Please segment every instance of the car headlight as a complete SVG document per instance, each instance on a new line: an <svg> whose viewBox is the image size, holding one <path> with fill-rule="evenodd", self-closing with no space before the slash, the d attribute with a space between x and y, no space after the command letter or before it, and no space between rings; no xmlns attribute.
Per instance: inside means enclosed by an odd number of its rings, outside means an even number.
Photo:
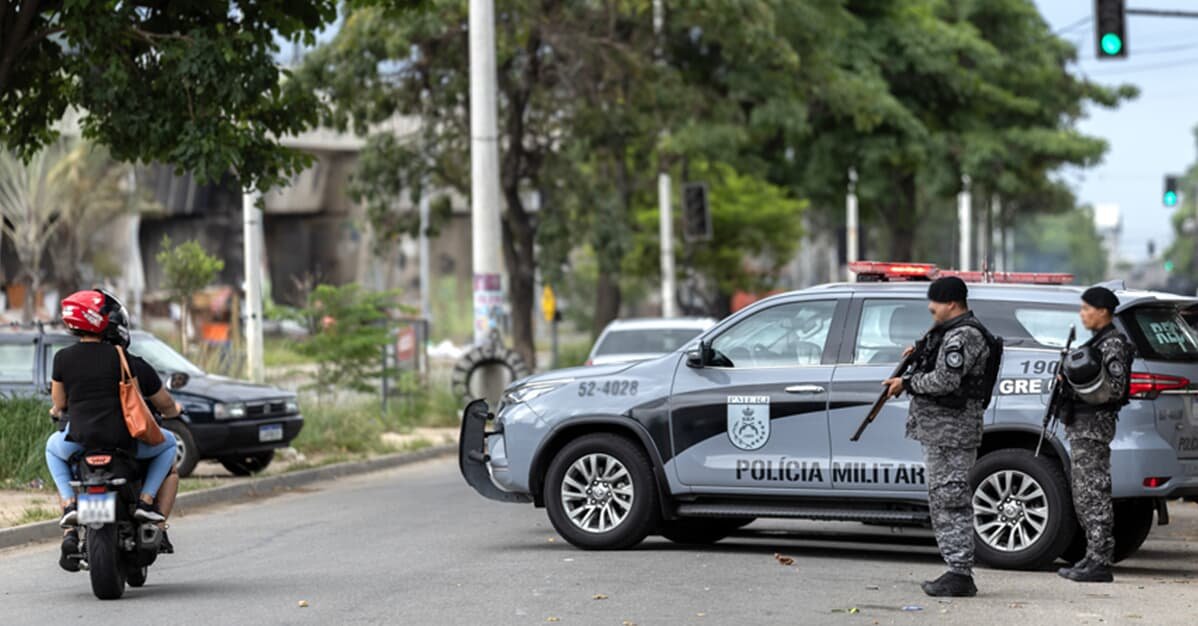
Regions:
<svg viewBox="0 0 1198 626"><path fill-rule="evenodd" d="M508 391L504 396L502 402L503 406L531 401L532 400L572 382L574 379L558 379L560 380L547 381L527 384Z"/></svg>
<svg viewBox="0 0 1198 626"><path fill-rule="evenodd" d="M242 403L218 403L214 403L213 412L214 418L219 419L240 419L245 417L245 405Z"/></svg>
<svg viewBox="0 0 1198 626"><path fill-rule="evenodd" d="M299 409L298 400L293 399L286 401L285 406L285 412L288 414L299 414Z"/></svg>

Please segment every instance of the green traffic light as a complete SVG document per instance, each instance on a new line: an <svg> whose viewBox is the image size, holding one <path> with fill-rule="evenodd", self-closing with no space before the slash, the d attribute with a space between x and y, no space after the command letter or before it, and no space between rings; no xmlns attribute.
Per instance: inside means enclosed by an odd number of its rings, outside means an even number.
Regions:
<svg viewBox="0 0 1198 626"><path fill-rule="evenodd" d="M1177 193L1173 191L1166 191L1163 198L1164 205L1167 207L1171 207L1176 206L1178 199Z"/></svg>
<svg viewBox="0 0 1198 626"><path fill-rule="evenodd" d="M1123 43L1121 37L1114 33L1105 33L1100 40L1100 46L1105 54L1113 56L1119 54L1123 47Z"/></svg>
<svg viewBox="0 0 1198 626"><path fill-rule="evenodd" d="M1166 272L1172 272L1174 268L1174 263L1171 261L1166 261L1164 264L1164 268Z"/></svg>

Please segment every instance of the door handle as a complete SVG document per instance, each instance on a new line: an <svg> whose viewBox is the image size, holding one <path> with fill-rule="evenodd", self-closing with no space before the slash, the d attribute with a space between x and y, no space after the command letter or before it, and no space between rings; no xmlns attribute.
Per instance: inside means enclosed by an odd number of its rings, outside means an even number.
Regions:
<svg viewBox="0 0 1198 626"><path fill-rule="evenodd" d="M794 385L786 387L785 390L787 393L798 394L817 394L822 393L826 390L822 386L805 384L806 385Z"/></svg>

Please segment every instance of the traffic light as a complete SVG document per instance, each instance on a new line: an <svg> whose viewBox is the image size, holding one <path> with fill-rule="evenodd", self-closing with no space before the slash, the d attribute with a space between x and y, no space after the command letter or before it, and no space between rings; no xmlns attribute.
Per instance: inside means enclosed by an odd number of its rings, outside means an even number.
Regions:
<svg viewBox="0 0 1198 626"><path fill-rule="evenodd" d="M1173 207L1177 205L1179 198L1177 190L1178 186L1178 176L1165 176L1164 183L1163 203L1165 207Z"/></svg>
<svg viewBox="0 0 1198 626"><path fill-rule="evenodd" d="M1164 270L1169 273L1173 272L1175 266L1172 260L1166 260L1164 264Z"/></svg>
<svg viewBox="0 0 1198 626"><path fill-rule="evenodd" d="M683 231L684 239L691 242L702 241L710 241L712 237L712 228L707 186L702 183L686 183L683 187Z"/></svg>
<svg viewBox="0 0 1198 626"><path fill-rule="evenodd" d="M1095 15L1097 55L1098 59L1126 58L1127 54L1126 37L1125 0L1095 0Z"/></svg>

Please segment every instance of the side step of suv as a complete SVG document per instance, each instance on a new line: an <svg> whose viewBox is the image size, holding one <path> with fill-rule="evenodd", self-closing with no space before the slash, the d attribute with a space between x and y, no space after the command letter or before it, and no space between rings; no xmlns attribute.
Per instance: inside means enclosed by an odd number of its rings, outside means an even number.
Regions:
<svg viewBox="0 0 1198 626"><path fill-rule="evenodd" d="M930 523L930 515L928 511L855 508L828 508L817 506L798 504L775 503L729 502L703 502L699 503L681 503L676 510L676 514L681 517L734 518L760 517L802 519L829 521L879 522L892 523Z"/></svg>

